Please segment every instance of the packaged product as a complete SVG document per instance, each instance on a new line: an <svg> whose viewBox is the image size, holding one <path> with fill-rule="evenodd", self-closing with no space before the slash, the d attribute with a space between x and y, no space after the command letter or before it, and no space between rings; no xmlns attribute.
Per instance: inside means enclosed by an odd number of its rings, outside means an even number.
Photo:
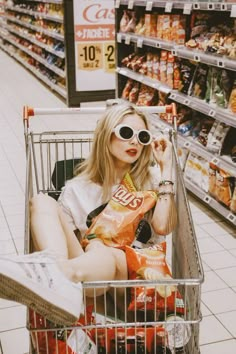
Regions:
<svg viewBox="0 0 236 354"><path fill-rule="evenodd" d="M208 170L209 180L208 192L212 197L216 198L216 174L218 170L217 166L210 162L209 165L209 172Z"/></svg>
<svg viewBox="0 0 236 354"><path fill-rule="evenodd" d="M156 36L157 18L157 14L153 13L146 13L145 16L145 36L157 37Z"/></svg>
<svg viewBox="0 0 236 354"><path fill-rule="evenodd" d="M97 238L101 239L105 245L115 247L122 247L126 245L130 245L134 239L136 230L139 222L144 216L144 214L155 206L157 198L156 192L152 191L135 191L130 176L127 174L124 178L108 203L101 213L96 217L94 219L92 224L87 231L83 245L85 248L89 235L93 235Z"/></svg>
<svg viewBox="0 0 236 354"><path fill-rule="evenodd" d="M234 113L236 113L236 80L233 85L232 91L230 95L229 104L229 106L228 106L230 110Z"/></svg>
<svg viewBox="0 0 236 354"><path fill-rule="evenodd" d="M137 18L136 20L136 15L134 11L124 10L123 13L123 15L120 22L120 32L124 32L125 33L130 32L134 32L135 30L136 24Z"/></svg>
<svg viewBox="0 0 236 354"><path fill-rule="evenodd" d="M231 127L227 126L224 122L215 121L208 135L208 138L206 146L208 150L214 153L218 153L220 152L225 138L230 128Z"/></svg>
<svg viewBox="0 0 236 354"><path fill-rule="evenodd" d="M159 80L159 70L160 60L160 56L157 54L153 54L152 63L152 78L158 80Z"/></svg>
<svg viewBox="0 0 236 354"><path fill-rule="evenodd" d="M164 15L158 15L157 20L156 34L157 38L162 39L163 37L163 29Z"/></svg>
<svg viewBox="0 0 236 354"><path fill-rule="evenodd" d="M171 39L171 24L172 22L171 15L165 15L167 14L163 15L163 21L162 25L163 25L162 35L162 39L168 41L172 40Z"/></svg>
<svg viewBox="0 0 236 354"><path fill-rule="evenodd" d="M133 86L129 93L128 100L132 103L136 103L138 98L140 84L138 82L134 82L133 85Z"/></svg>
<svg viewBox="0 0 236 354"><path fill-rule="evenodd" d="M211 129L213 131L217 124L214 119L208 117L204 119L201 124L201 129L198 135L197 140L200 143L204 146L206 146L208 141L208 135ZM214 124L214 128L212 127Z"/></svg>
<svg viewBox="0 0 236 354"><path fill-rule="evenodd" d="M146 59L147 71L147 76L152 78L153 76L153 55L150 51L149 53L148 51Z"/></svg>
<svg viewBox="0 0 236 354"><path fill-rule="evenodd" d="M135 33L141 35L145 35L146 28L145 25L145 17L143 16L142 15L139 19L137 24L135 28Z"/></svg>
<svg viewBox="0 0 236 354"><path fill-rule="evenodd" d="M168 52L162 49L160 57L159 74L159 78L162 83L166 83L167 79L167 64Z"/></svg>
<svg viewBox="0 0 236 354"><path fill-rule="evenodd" d="M207 86L207 79L208 69L209 69L208 65L200 63L201 64L198 64L194 73L193 77L189 90L188 94L192 96L196 97L200 99L204 99L206 94Z"/></svg>
<svg viewBox="0 0 236 354"><path fill-rule="evenodd" d="M167 62L166 77L166 81L167 85L171 87L172 89L173 87L173 80L174 66L174 62L175 58L172 54L171 52L168 52L167 58Z"/></svg>
<svg viewBox="0 0 236 354"><path fill-rule="evenodd" d="M230 174L222 169L218 169L216 172L216 199L221 203L227 206L228 207L230 206L233 193L232 184L232 179L233 179Z"/></svg>
<svg viewBox="0 0 236 354"><path fill-rule="evenodd" d="M196 65L187 60L181 60L180 73L180 82L179 91L185 94L188 94L189 87L191 83L194 71L195 71Z"/></svg>
<svg viewBox="0 0 236 354"><path fill-rule="evenodd" d="M177 44L183 45L185 43L186 29L185 31L186 25L186 17L183 15L177 14L173 14L172 17L171 36L171 41L173 41Z"/></svg>
<svg viewBox="0 0 236 354"><path fill-rule="evenodd" d="M235 215L236 213L236 176L234 179L234 190L230 204L230 209Z"/></svg>
<svg viewBox="0 0 236 354"><path fill-rule="evenodd" d="M176 310L176 313L183 314L184 310L184 303L176 285L168 284L167 285L157 284L156 286L150 285L150 287L134 287L130 288L130 300L128 308L128 311L135 311L140 312L147 311L149 317L157 315L162 315L172 313ZM166 261L166 242L163 242L147 248L137 249L127 246L125 249L128 269L129 279L138 280L136 279L143 280L156 281L161 280L163 281L172 279L172 275L169 267Z"/></svg>
<svg viewBox="0 0 236 354"><path fill-rule="evenodd" d="M149 87L144 84L141 84L140 90L139 92L138 99L136 103L137 106L151 106L156 104L157 102L158 97L157 90L156 90L153 88Z"/></svg>
<svg viewBox="0 0 236 354"><path fill-rule="evenodd" d="M128 79L122 92L121 97L124 99L128 100L129 98L130 91L132 90L134 83L134 81L132 79Z"/></svg>

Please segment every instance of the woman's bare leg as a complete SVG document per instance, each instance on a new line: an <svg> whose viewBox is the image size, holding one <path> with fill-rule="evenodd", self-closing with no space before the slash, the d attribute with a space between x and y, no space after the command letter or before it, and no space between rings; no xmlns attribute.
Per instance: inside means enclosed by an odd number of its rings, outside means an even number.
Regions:
<svg viewBox="0 0 236 354"><path fill-rule="evenodd" d="M30 204L30 219L31 231L34 247L38 250L50 249L64 259L78 256L83 252L82 248L69 224L66 222L66 217L60 209L60 207L56 201L52 198L43 194L39 194L31 199Z"/></svg>

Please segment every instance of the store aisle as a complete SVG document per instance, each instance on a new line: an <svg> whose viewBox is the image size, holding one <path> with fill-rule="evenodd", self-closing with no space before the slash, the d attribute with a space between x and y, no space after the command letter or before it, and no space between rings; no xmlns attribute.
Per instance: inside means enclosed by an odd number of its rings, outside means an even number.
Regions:
<svg viewBox="0 0 236 354"><path fill-rule="evenodd" d="M25 179L25 155L22 116L23 104L35 107L65 107L64 103L45 87L29 73L12 59L0 50L0 178L0 254L23 253L24 247L24 201ZM201 354L213 354L232 353L236 352L236 237L236 232L218 216L201 204L191 196L189 196L190 204L205 271L205 281L202 287L202 305L203 319L200 329ZM26 321L26 307L4 300L0 299L0 354L24 354L28 352L28 333L25 327ZM32 119L32 125L36 130L42 129L71 129L75 128L92 130L96 123L96 115L78 118L74 116L70 117L70 125L68 125L68 117L43 117L39 121Z"/></svg>

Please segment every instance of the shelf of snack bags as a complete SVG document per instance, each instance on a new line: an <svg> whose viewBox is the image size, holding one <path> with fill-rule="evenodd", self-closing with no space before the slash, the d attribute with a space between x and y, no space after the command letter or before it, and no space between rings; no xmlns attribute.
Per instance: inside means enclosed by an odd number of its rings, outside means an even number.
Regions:
<svg viewBox="0 0 236 354"><path fill-rule="evenodd" d="M235 4L224 2L220 3L194 2L190 4L183 1L170 3L159 1L121 1L116 3L117 21L117 56L118 96L138 105L162 105L175 101L178 107L182 107L179 112L178 131L178 143L187 153L192 152L205 158L208 164L213 163L221 170L226 171L225 178L232 182L236 175L235 156L234 147L236 143L233 132L236 127L236 73L236 55L234 47L235 35L233 29L235 25ZM230 221L235 223L234 206L230 211L230 201L223 201L219 197L207 199L206 192L198 191L190 187L190 181L186 179L186 185L205 202L212 200L209 205ZM234 185L230 183L230 200L234 194Z"/></svg>
<svg viewBox="0 0 236 354"><path fill-rule="evenodd" d="M190 120L187 120L183 123L177 119L178 143L178 152L182 168L184 172L184 177L186 188L194 194L210 207L219 213L234 225L236 225L236 170L235 166L236 158L236 143L235 139L236 135L236 129L224 124L206 116L201 118L201 124L197 129L197 124L191 124ZM152 116L151 123L153 129L167 129L172 123L168 116L162 114L157 117ZM180 109L177 109L179 120L183 113Z"/></svg>
<svg viewBox="0 0 236 354"><path fill-rule="evenodd" d="M203 281L203 270L187 197L183 181L182 171L179 162L175 140L175 132L171 129L167 132L172 142L174 159L176 202L179 221L171 236L171 254L170 265L167 261L166 254L167 241L153 247L140 250L127 246L127 261L129 272L129 280L109 282L100 281L83 283L84 299L84 312L75 326L57 326L33 311L29 311L27 326L30 332L31 344L30 352L51 354L56 353L102 353L113 354L117 353L138 354L142 353L151 354L158 352L169 354L181 353L190 354L199 354L199 324L201 320L201 285ZM95 113L100 114L104 111L104 107L96 107L49 109L24 107L24 120L26 144L27 166L25 240L27 252L32 248L29 227L29 220L28 203L33 194L40 192L58 196L65 180L70 177L66 166L71 167L88 154L93 136L93 132L79 131L66 131L32 132L29 119L39 119L41 115L73 114L79 117L80 113ZM93 304L87 305L85 293L88 289L96 294L97 289L104 289L104 313L98 312L96 299ZM175 104L159 107L139 107L149 114L158 113L176 115ZM123 305L123 311L119 312L117 308L120 288L125 288L125 295ZM114 291L114 303L109 304L109 298L106 294L108 286ZM129 179L123 183L130 192L134 191ZM159 274L154 280L150 278L150 271L152 275L158 269ZM124 209L117 206L114 212L119 214ZM150 256L153 262L148 262Z"/></svg>

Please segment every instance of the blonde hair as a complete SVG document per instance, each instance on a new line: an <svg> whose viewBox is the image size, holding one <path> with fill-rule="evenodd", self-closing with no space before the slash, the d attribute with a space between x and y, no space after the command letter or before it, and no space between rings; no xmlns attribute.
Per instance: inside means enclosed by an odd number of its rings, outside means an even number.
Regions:
<svg viewBox="0 0 236 354"><path fill-rule="evenodd" d="M79 166L75 169L75 175L81 174L86 176L89 180L102 186L103 188L103 199L105 203L111 196L111 187L115 184L116 180L114 164L114 160L110 150L110 142L114 127L121 123L125 116L135 114L143 120L147 129L149 128L148 123L148 119L146 115L135 107L129 104L119 104L107 109L105 113L98 123L94 133L94 138L92 148L89 157ZM129 172L137 190L150 189L150 177L149 168L152 156L152 150L150 145L144 146L141 154L137 161L134 162Z"/></svg>

